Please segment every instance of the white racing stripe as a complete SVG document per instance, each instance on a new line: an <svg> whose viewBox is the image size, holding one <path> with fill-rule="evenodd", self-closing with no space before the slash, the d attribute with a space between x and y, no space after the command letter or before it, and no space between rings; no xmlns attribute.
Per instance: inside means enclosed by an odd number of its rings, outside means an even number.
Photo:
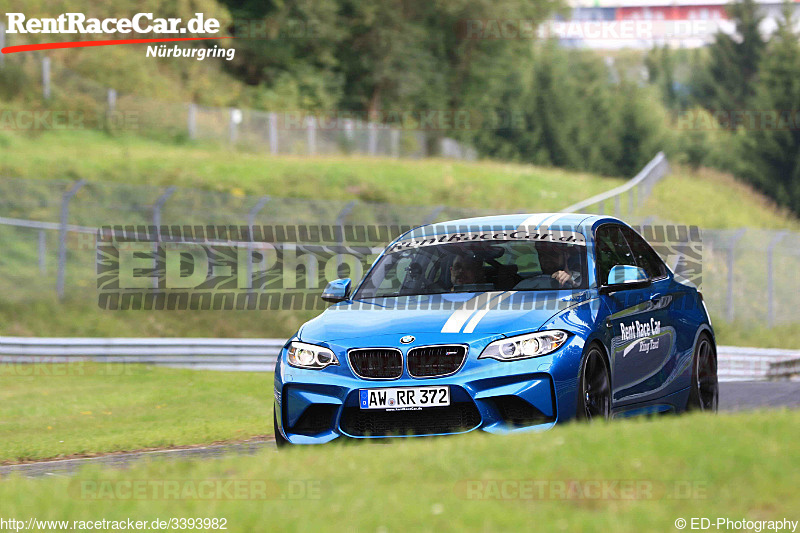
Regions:
<svg viewBox="0 0 800 533"><path fill-rule="evenodd" d="M475 311L477 309L482 307L490 300L503 292L486 292L463 302L459 309L455 310L442 328L441 333L459 333L464 324Z"/></svg>
<svg viewBox="0 0 800 533"><path fill-rule="evenodd" d="M523 231L529 229L527 228L546 226L562 216L563 216L563 213L541 213L537 214L534 214L526 219L518 226L518 230ZM553 221L547 220L552 218L554 219ZM546 220L549 224L544 224Z"/></svg>
<svg viewBox="0 0 800 533"><path fill-rule="evenodd" d="M490 301L486 304L485 308L475 313L466 326L463 332L466 333L472 333L478 324L489 311L497 306L506 299L516 293L516 291L509 291Z"/></svg>

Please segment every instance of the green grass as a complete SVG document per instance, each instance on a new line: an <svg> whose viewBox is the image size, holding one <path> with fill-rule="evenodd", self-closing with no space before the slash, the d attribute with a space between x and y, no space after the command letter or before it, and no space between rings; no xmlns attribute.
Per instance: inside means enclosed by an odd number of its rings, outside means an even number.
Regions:
<svg viewBox="0 0 800 533"><path fill-rule="evenodd" d="M100 132L51 132L32 138L6 135L6 148L0 151L0 175L30 178L83 178L91 181L193 187L236 195L267 195L334 200L359 200L409 205L471 207L484 209L537 211L563 208L588 196L602 192L620 184L622 180L535 166L489 162L460 162L437 159L411 160L348 156L325 157L273 156L234 150L216 145L177 145L131 137L110 137Z"/></svg>
<svg viewBox="0 0 800 533"><path fill-rule="evenodd" d="M722 229L746 227L760 229L787 229L800 232L800 221L788 211L781 208L746 184L735 179L731 175L708 169L704 169L694 172L678 167L674 173L656 184L650 197L638 212L640 216L656 215L660 220L700 226L701 228Z"/></svg>
<svg viewBox="0 0 800 533"><path fill-rule="evenodd" d="M318 315L320 311L191 311L148 312L144 311L104 311L92 303L73 299L59 305L53 298L41 301L0 302L0 333L10 336L167 337L260 338L288 338L305 322ZM719 316L713 317L714 311L724 312L724 306L712 307L712 319L719 345L766 347L796 349L800 346L800 329L793 324L783 324L770 329L765 324L738 322L728 324Z"/></svg>
<svg viewBox="0 0 800 533"><path fill-rule="evenodd" d="M790 349L797 350L800 346L800 328L795 324L782 324L770 328L764 325L756 325L744 322L727 323L717 319L713 324L718 344L722 345L737 346L766 347Z"/></svg>
<svg viewBox="0 0 800 533"><path fill-rule="evenodd" d="M800 423L798 410L715 416L697 415L592 425L571 425L543 433L501 436L473 433L460 437L398 440L386 445L325 446L290 450L286 453L265 452L257 456L193 462L153 462L124 472L87 468L73 478L25 479L12 477L0 483L0 500L6 516L67 520L124 519L146 520L197 517L225 518L231 531L560 531L613 532L674 531L676 518L702 517L759 520L798 519L798 492L800 449L796 444L796 429ZM203 497L200 483L215 490L236 484L242 491L227 498ZM155 493L168 483L178 488L179 499ZM129 490L135 484L146 488L133 499Z"/></svg>
<svg viewBox="0 0 800 533"><path fill-rule="evenodd" d="M242 439L272 433L271 417L273 390L272 373L220 372L168 369L139 365L109 365L86 363L39 365L0 363L0 463L62 456L208 443L223 440Z"/></svg>
<svg viewBox="0 0 800 533"><path fill-rule="evenodd" d="M503 212L556 210L619 185L623 180L528 165L493 162L461 162L437 159L411 160L349 156L273 156L212 144L168 143L131 136L111 136L95 131L64 132L52 131L32 137L7 133L0 135L0 174L13 177L75 180L81 178L94 182L186 187L230 194L236 197L246 195L323 199L331 201L357 200L405 205L483 209ZM650 198L637 212L639 218L654 215L661 220L712 228L800 229L800 221L730 175L705 169L695 172L679 166L673 174L657 184ZM623 212L627 207L627 194L622 200ZM110 211L107 218L120 215Z"/></svg>
<svg viewBox="0 0 800 533"><path fill-rule="evenodd" d="M619 184L621 180L518 164L353 157L275 157L213 145L164 143L133 137L115 137L97 132L50 132L33 138L9 133L0 134L0 174L28 178L24 192L13 188L1 195L2 215L57 220L60 192L39 179L83 179L120 186L135 184L177 185L230 194L232 199L268 194L282 197L325 198L338 205L351 199L429 206L419 210L394 210L417 220L438 204L456 208L483 208L499 212L555 210ZM39 274L36 231L0 228L0 238L5 252L0 258L1 273L0 333L8 335L287 337L316 312L184 312L142 313L101 311L95 305L95 257L93 243L71 238L68 242L67 303L57 304L54 298L57 241L55 232L47 235L46 274ZM800 229L800 222L730 176L710 171L691 172L680 168L659 183L637 215L712 228L734 228L744 225L767 229ZM770 236L750 230L738 248L749 253L737 257L736 299L737 321L749 323L747 328L729 326L716 319L720 343L797 348L800 343L789 326L786 334L777 335L762 325L766 310L764 254L754 250L763 248ZM153 203L158 193L138 197L134 191L126 196L104 197L97 206L80 194L75 199L70 220L79 223L148 221L149 210L134 214L121 210L136 202ZM194 199L167 209L164 216L179 221L214 219L214 223L241 223L249 204L208 199ZM713 317L724 317L727 277L726 254L720 247L704 243L704 292ZM776 256L775 269L784 290L776 291L776 317L794 317L796 293L793 289L795 258ZM308 221L314 213L282 204L264 210L266 216L293 217L292 222ZM93 188L91 193L104 194L107 188ZM370 216L382 216L379 208ZM440 216L455 218L446 211Z"/></svg>
<svg viewBox="0 0 800 533"><path fill-rule="evenodd" d="M53 298L37 301L3 301L0 305L0 331L3 335L14 336L167 337L266 338L282 337L287 338L297 330L301 324L317 315L319 311L112 311L100 309L94 302L74 299L60 304Z"/></svg>

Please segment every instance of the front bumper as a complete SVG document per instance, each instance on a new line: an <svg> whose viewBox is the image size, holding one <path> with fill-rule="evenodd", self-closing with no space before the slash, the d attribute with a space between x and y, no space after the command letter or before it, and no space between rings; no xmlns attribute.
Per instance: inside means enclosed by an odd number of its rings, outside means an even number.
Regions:
<svg viewBox="0 0 800 533"><path fill-rule="evenodd" d="M466 362L458 372L450 376L431 378L413 378L404 373L401 378L383 381L363 379L355 376L349 368L346 355L347 347L325 344L339 356L340 366L319 371L299 369L285 364L285 349L279 359L275 375L275 403L279 430L288 441L294 444L314 444L328 442L341 437L358 438L382 438L455 434L478 430L494 433L504 433L550 429L559 419L559 406L574 414L575 381L584 342L574 335L559 350L546 356L511 362L477 358L485 346L499 335L477 341L471 338ZM450 387L451 406L408 411L360 410L358 402L359 390L389 387L418 387L427 385L446 385ZM404 353L411 347L402 347Z"/></svg>

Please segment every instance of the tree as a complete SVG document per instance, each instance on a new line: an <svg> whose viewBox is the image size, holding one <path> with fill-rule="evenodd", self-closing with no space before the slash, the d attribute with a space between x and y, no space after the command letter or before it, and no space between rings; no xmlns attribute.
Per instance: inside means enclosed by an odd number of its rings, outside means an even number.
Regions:
<svg viewBox="0 0 800 533"><path fill-rule="evenodd" d="M662 94L662 98L665 104L669 109L674 110L678 109L681 105L675 87L675 67L672 53L670 48L666 43L663 47L655 46L646 54L644 62L648 73L648 78L651 83L659 87Z"/></svg>
<svg viewBox="0 0 800 533"><path fill-rule="evenodd" d="M728 12L736 27L734 35L718 32L713 43L708 48L709 57L705 68L698 69L692 82L692 93L697 102L702 106L712 111L723 110L731 111L744 109L756 91L754 82L766 45L759 28L763 18L759 13L759 7L754 0L740 0L728 6Z"/></svg>
<svg viewBox="0 0 800 533"><path fill-rule="evenodd" d="M743 175L761 190L781 204L790 207L795 213L800 213L800 122L800 52L799 35L794 31L792 18L793 6L785 3L782 18L772 39L759 74L759 81L753 107L753 122L747 130L744 142Z"/></svg>
<svg viewBox="0 0 800 533"><path fill-rule="evenodd" d="M253 99L256 104L269 108L275 101L308 110L328 110L337 108L342 92L342 79L337 70L339 63L334 51L346 34L345 25L339 16L339 6L336 0L221 0L228 7L234 20L229 29L232 35L240 38L236 43L237 52L233 61L225 62L225 66L235 75L249 85L261 88L263 93Z"/></svg>

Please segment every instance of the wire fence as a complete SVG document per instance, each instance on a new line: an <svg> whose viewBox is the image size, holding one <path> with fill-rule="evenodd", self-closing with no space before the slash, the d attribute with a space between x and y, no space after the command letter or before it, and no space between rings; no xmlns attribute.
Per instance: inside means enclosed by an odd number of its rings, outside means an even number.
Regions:
<svg viewBox="0 0 800 533"><path fill-rule="evenodd" d="M288 110L264 111L232 107L211 107L189 102L163 100L122 93L111 87L107 87L68 68L54 63L46 56L32 56L17 54L12 57L29 94L39 94L44 110L68 104L70 114L76 123L71 127L102 129L108 131L124 131L161 138L180 139L228 144L246 150L277 155L361 155L419 159L432 156L463 160L476 160L477 154L474 148L442 135L441 128L423 127L418 124L387 124L365 120L354 113L341 112L333 116L316 115L302 111ZM40 128L56 127L44 121Z"/></svg>
<svg viewBox="0 0 800 533"><path fill-rule="evenodd" d="M26 300L56 294L60 297L94 298L95 274L95 228L118 221L128 224L188 224L213 225L332 224L414 225L498 213L488 210L438 206L417 206L236 195L183 188L62 180L31 180L0 178L0 286L5 298ZM475 159L474 150L451 139L423 131L403 129L349 117L329 117L206 106L145 98L132 94L122 94L35 54L16 54L12 60L26 77L27 88L39 93L45 102L68 101L71 110L91 119L80 126L113 129L133 128L143 134L232 144L274 154L356 154L416 158L437 155L459 159ZM742 228L738 230L703 230L702 289L714 318L737 323L773 326L800 322L796 295L800 293L800 233ZM563 209L570 212L608 213L626 217L629 222L649 224L659 222L653 216L638 220L634 216L656 183L670 171L666 157L660 153L634 178L622 186ZM669 258L671 268L680 266Z"/></svg>
<svg viewBox="0 0 800 533"><path fill-rule="evenodd" d="M43 297L96 298L96 228L113 223L152 225L372 225L416 225L498 213L491 210L437 206L420 206L238 195L185 188L61 180L39 180L4 178L0 180L0 241L3 253L0 257L0 287L6 299L23 301ZM771 326L800 322L796 295L800 293L800 233L751 229L732 230L702 230L702 273L689 272L686 278L701 279L705 299L715 319L738 323ZM645 201L653 184L667 171L666 161L660 155L646 167L647 175L638 174L617 196L624 199L634 197L638 205ZM601 212L606 209L597 200L581 207L584 212ZM664 258L673 269L681 271L679 255ZM659 222L651 217L640 219L627 215L628 222L649 224ZM611 190L602 201L614 202ZM622 211L627 212L627 203L622 201Z"/></svg>

